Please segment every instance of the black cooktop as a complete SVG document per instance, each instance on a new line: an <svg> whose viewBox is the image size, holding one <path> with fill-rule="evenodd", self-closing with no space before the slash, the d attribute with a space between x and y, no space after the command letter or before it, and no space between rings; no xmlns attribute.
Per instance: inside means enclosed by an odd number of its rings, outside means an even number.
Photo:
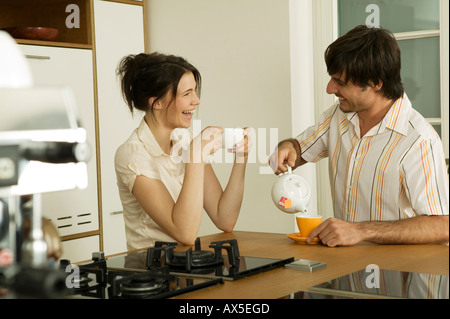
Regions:
<svg viewBox="0 0 450 319"><path fill-rule="evenodd" d="M103 253L99 252L93 254L93 258L91 262L77 266L77 273L70 276L69 280L69 298L124 299L154 299L169 298L177 296L193 291L224 283L222 278L200 278L189 276L180 276L170 273L169 267L165 266L148 269L135 270L131 269L109 269L107 265L108 261L104 259ZM65 260L62 266L69 265L70 261Z"/></svg>
<svg viewBox="0 0 450 319"><path fill-rule="evenodd" d="M158 242L153 247L146 250L109 258L107 260L108 269L115 270L142 272L161 267L168 267L171 274L182 275L193 275L208 278L219 277L225 280L236 280L254 274L281 267L288 263L295 261L293 257L285 259L280 259L260 257L240 256L236 239L216 242L212 242L209 247L214 250L203 250L200 246L200 241L197 239L194 249L190 248L185 251L175 251L176 243ZM223 250L227 254L222 254Z"/></svg>

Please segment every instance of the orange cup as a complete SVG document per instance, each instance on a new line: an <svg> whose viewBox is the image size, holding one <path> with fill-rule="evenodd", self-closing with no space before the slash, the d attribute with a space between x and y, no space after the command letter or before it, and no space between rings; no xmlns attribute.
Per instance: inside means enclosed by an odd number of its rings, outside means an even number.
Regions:
<svg viewBox="0 0 450 319"><path fill-rule="evenodd" d="M311 232L322 222L322 216L318 215L297 215L296 218L297 225L299 229L301 237L308 237Z"/></svg>

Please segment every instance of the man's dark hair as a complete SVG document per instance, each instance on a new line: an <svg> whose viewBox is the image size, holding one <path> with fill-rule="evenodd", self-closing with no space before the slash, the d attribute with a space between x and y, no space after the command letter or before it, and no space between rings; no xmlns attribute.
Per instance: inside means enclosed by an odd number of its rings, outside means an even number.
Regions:
<svg viewBox="0 0 450 319"><path fill-rule="evenodd" d="M325 60L327 67L328 74L340 76L345 73L345 82L350 80L354 83L363 87L373 84L377 85L381 80L383 83L380 93L386 97L395 100L399 98L403 95L404 90L401 78L401 51L394 36L390 31L380 28L370 28L364 25L360 25L351 30L328 46L325 52Z"/></svg>

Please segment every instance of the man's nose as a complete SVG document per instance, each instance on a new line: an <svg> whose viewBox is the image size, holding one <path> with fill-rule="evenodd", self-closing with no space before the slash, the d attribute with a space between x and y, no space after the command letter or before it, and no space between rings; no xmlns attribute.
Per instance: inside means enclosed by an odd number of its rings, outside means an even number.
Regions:
<svg viewBox="0 0 450 319"><path fill-rule="evenodd" d="M336 94L338 90L337 89L332 80L330 80L327 85L326 90L327 93L330 94Z"/></svg>

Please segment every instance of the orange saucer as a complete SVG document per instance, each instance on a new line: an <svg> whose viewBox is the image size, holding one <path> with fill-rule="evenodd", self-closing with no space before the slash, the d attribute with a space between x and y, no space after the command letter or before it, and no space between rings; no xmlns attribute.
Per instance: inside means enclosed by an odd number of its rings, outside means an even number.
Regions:
<svg viewBox="0 0 450 319"><path fill-rule="evenodd" d="M296 242L296 243L309 244L316 244L320 243L320 239L316 237L311 242L307 243L306 241L307 237L302 237L300 233L298 232L296 233L291 233L287 235L288 238Z"/></svg>

